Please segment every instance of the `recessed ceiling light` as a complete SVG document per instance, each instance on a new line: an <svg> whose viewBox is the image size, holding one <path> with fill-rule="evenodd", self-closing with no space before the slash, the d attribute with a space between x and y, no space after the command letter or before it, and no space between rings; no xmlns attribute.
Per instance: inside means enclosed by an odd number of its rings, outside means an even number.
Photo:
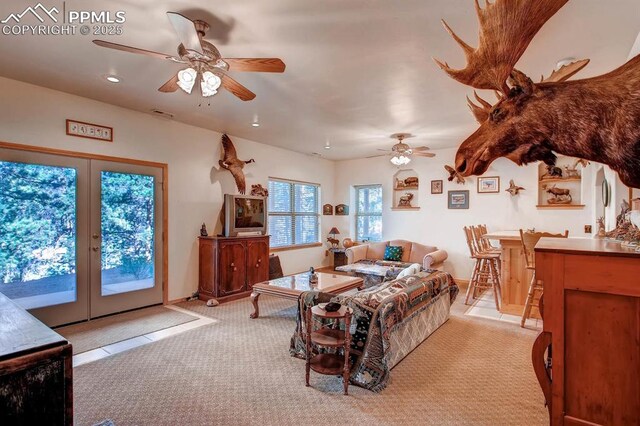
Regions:
<svg viewBox="0 0 640 426"><path fill-rule="evenodd" d="M325 144L324 148L328 150L332 148L331 147L329 140L327 140Z"/></svg>
<svg viewBox="0 0 640 426"><path fill-rule="evenodd" d="M117 77L113 75L109 75L105 77L107 81L111 82L112 83L119 83L121 81L120 78Z"/></svg>
<svg viewBox="0 0 640 426"><path fill-rule="evenodd" d="M252 125L254 127L258 127L261 125L257 122L253 122Z"/></svg>

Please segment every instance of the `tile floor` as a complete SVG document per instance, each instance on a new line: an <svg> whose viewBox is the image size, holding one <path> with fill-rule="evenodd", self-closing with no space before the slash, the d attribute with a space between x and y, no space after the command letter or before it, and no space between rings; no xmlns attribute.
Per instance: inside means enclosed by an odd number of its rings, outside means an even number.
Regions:
<svg viewBox="0 0 640 426"><path fill-rule="evenodd" d="M513 323L520 327L521 316L519 316L508 314L504 314L496 310L495 304L492 291L485 291L478 299L474 300L465 313L465 315L500 321ZM542 330L542 321L535 318L529 318L525 324L525 328ZM464 297L464 293L460 296Z"/></svg>
<svg viewBox="0 0 640 426"><path fill-rule="evenodd" d="M167 308L198 317L197 320L132 338L81 353L73 356L73 367L75 367L102 359L115 354L137 347L144 345L212 323L216 322L216 320L198 314L192 311L181 308L176 306L168 305Z"/></svg>

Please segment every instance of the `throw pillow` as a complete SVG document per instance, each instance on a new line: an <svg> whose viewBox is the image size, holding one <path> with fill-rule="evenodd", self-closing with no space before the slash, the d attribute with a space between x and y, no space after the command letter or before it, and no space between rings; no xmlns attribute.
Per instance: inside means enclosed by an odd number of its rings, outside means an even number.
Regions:
<svg viewBox="0 0 640 426"><path fill-rule="evenodd" d="M395 261L399 261L402 259L403 249L401 246L388 246L385 248L384 259L382 260Z"/></svg>
<svg viewBox="0 0 640 426"><path fill-rule="evenodd" d="M415 263L404 269L398 274L396 278L402 278L406 276L415 275L421 271L421 265L417 263Z"/></svg>

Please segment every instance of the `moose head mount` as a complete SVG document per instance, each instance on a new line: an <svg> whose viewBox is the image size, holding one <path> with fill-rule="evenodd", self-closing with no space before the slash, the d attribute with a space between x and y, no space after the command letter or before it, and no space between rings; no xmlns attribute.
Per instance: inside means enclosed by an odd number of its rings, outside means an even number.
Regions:
<svg viewBox="0 0 640 426"><path fill-rule="evenodd" d="M458 37L443 20L445 28L464 51L467 62L465 69L453 69L447 64L434 59L438 65L454 79L473 88L493 90L498 94L499 101L494 105L475 95L480 105L468 102L481 127L461 144L456 154L455 169L461 176L482 175L496 158L505 157L521 165L540 160L551 166L555 165L556 153L607 164L618 173L622 182L631 187L640 188L640 54L610 73L589 79L566 81L586 65L588 60L578 61L556 71L541 83L536 83L514 67L542 26L570 0L496 0L492 3L486 0L484 8L474 0L480 26L479 47L473 48Z"/></svg>

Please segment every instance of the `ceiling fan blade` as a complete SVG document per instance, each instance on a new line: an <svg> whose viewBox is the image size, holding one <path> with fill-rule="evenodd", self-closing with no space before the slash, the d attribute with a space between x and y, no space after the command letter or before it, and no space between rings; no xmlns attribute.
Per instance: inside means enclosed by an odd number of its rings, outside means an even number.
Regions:
<svg viewBox="0 0 640 426"><path fill-rule="evenodd" d="M186 49L202 53L203 51L201 45L199 36L197 32L193 21L181 14L174 12L167 12L167 15L173 27L177 34L180 41Z"/></svg>
<svg viewBox="0 0 640 426"><path fill-rule="evenodd" d="M105 41L101 40L93 40L93 43L99 46L131 53L136 53L158 58L163 59L175 60L180 61L180 59L167 54L152 51L119 44Z"/></svg>
<svg viewBox="0 0 640 426"><path fill-rule="evenodd" d="M411 149L414 151L426 151L430 150L430 148L425 146L421 146L419 147L415 147Z"/></svg>
<svg viewBox="0 0 640 426"><path fill-rule="evenodd" d="M364 158L371 158L384 157L389 155L387 154L380 154L378 155L368 156Z"/></svg>
<svg viewBox="0 0 640 426"><path fill-rule="evenodd" d="M437 155L433 153L423 152L413 152L413 154L411 155L415 156L426 157L431 158L436 156Z"/></svg>
<svg viewBox="0 0 640 426"><path fill-rule="evenodd" d="M175 92L179 87L177 83L178 83L178 75L176 74L159 88L158 91L166 93Z"/></svg>
<svg viewBox="0 0 640 426"><path fill-rule="evenodd" d="M280 73L284 72L286 66L283 61L278 58L222 58L229 66L229 71L259 72L269 72Z"/></svg>
<svg viewBox="0 0 640 426"><path fill-rule="evenodd" d="M218 75L222 81L221 85L227 90L240 99L244 101L249 101L254 99L256 95L248 89L242 85L226 74L225 74L219 70L213 70L214 74Z"/></svg>
<svg viewBox="0 0 640 426"><path fill-rule="evenodd" d="M392 150L382 149L376 149L379 151L390 153L394 152Z"/></svg>

